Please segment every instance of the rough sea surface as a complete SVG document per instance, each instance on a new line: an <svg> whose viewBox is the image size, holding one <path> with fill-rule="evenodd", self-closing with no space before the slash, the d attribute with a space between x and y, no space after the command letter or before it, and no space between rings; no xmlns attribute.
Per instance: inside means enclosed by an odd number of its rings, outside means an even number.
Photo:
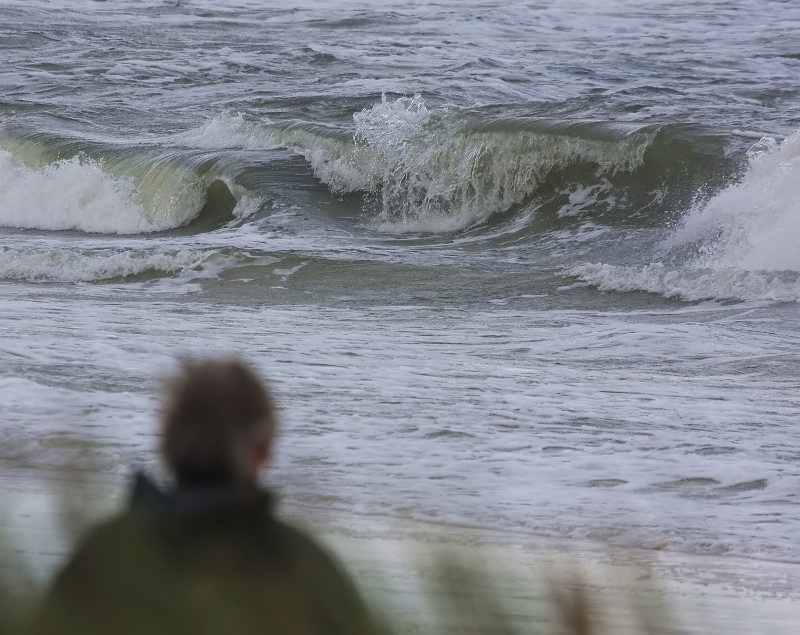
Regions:
<svg viewBox="0 0 800 635"><path fill-rule="evenodd" d="M156 426L160 381L182 355L238 352L268 378L281 406L283 426L273 478L285 500L323 509L685 552L800 562L800 3L774 0L499 2L341 2L0 0L0 467L5 475L48 469L87 469L121 485L137 464L158 474Z"/></svg>

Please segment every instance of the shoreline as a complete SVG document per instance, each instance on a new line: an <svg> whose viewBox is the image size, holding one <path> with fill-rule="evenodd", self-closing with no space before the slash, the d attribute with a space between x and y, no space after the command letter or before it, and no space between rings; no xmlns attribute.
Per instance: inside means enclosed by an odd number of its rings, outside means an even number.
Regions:
<svg viewBox="0 0 800 635"><path fill-rule="evenodd" d="M509 624L519 632L550 628L558 631L559 620L555 612L552 581L566 595L582 594L591 607L593 632L614 633L713 633L769 634L794 632L800 620L800 563L759 560L735 556L698 555L664 551L647 551L588 542L578 542L492 530L448 526L370 516L340 517L332 513L325 515L327 531L311 531L332 548L371 600L384 609L389 621L403 625L401 632L442 632L442 624L432 620L430 599L453 594L440 560L450 558L462 574L477 573L460 592L498 599ZM456 632L463 624L449 625Z"/></svg>
<svg viewBox="0 0 800 635"><path fill-rule="evenodd" d="M800 621L800 563L626 548L587 541L561 540L516 532L424 522L377 515L348 514L292 502L281 506L277 515L309 532L329 548L352 575L368 600L398 632L419 633L463 632L463 616L452 603L454 597L475 606L487 601L515 632L553 632L559 624L551 581L569 598L584 597L591 609L593 633L685 633L712 632L766 634L793 632ZM59 482L18 472L3 480L0 495L7 511L0 523L0 535L6 541L0 550L4 573L23 572L17 579L31 589L44 588L72 549L72 539L60 527L73 528L72 536L119 508L127 490L112 478L101 482ZM77 511L70 506L80 499L79 525L69 516ZM454 573L460 577L454 590Z"/></svg>

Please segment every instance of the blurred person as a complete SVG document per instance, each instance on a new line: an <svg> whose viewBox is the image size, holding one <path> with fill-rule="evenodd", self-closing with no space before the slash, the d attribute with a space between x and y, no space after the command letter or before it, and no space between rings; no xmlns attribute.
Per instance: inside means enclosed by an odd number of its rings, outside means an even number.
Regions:
<svg viewBox="0 0 800 635"><path fill-rule="evenodd" d="M272 398L254 372L238 359L189 361L167 384L162 416L162 450L166 464L174 478L174 488L164 492L142 475L137 476L129 510L91 531L56 579L33 630L40 633L292 633L372 633L378 631L355 587L337 563L309 537L274 517L271 495L257 484L259 471L267 465L273 448L277 422Z"/></svg>

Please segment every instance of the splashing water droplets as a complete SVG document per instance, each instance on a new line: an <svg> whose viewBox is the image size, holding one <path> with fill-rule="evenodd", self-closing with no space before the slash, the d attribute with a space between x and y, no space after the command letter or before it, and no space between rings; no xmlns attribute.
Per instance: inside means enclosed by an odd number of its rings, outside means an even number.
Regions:
<svg viewBox="0 0 800 635"><path fill-rule="evenodd" d="M702 265L714 267L733 267L748 270L785 270L800 271L800 252L796 248L796 238L800 233L800 202L798 185L800 174L800 133L795 133L780 144L769 138L760 139L748 152L749 170L742 180L719 193L704 205L692 211L671 241L676 244L699 242Z"/></svg>
<svg viewBox="0 0 800 635"><path fill-rule="evenodd" d="M388 102L385 93L380 103L353 116L356 127L354 138L357 147L363 147L388 155L394 150L401 150L407 147L412 139L420 134L424 125L430 120L430 113L420 95L400 98L394 102Z"/></svg>

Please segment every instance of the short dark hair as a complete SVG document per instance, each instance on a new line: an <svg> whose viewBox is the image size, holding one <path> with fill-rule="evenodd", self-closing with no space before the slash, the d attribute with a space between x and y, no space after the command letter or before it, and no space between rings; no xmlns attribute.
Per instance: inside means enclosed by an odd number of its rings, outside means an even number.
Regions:
<svg viewBox="0 0 800 635"><path fill-rule="evenodd" d="M272 442L277 425L273 401L263 382L247 364L236 358L191 360L184 363L179 373L167 381L162 416L162 445L165 461L179 483L233 482L251 479L248 461L256 444Z"/></svg>

